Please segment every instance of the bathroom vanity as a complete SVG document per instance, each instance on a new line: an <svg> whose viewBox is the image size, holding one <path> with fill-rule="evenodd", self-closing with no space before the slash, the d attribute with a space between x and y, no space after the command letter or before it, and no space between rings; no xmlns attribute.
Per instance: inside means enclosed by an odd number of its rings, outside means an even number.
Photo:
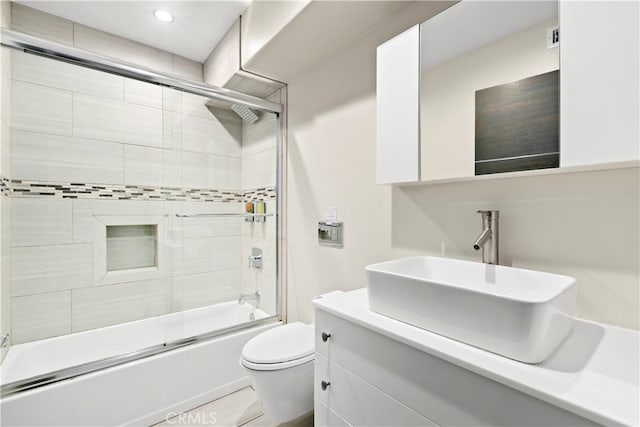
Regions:
<svg viewBox="0 0 640 427"><path fill-rule="evenodd" d="M575 319L572 334L544 363L534 365L515 361L369 311L366 288L350 292L334 291L313 300L315 316L315 425L365 425L369 426L416 425L516 425L520 426L623 425L638 425L640 408L639 368L640 334L636 331Z"/></svg>

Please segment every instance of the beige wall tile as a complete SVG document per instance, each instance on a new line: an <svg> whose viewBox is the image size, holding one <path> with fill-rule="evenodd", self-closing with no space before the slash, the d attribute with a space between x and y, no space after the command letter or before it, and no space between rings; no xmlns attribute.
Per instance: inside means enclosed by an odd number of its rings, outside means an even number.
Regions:
<svg viewBox="0 0 640 427"><path fill-rule="evenodd" d="M74 93L73 112L73 127L74 135L81 137L162 148L163 143L162 126L162 111L154 108L108 100Z"/></svg>
<svg viewBox="0 0 640 427"><path fill-rule="evenodd" d="M0 49L0 175L6 176L10 176L10 139L11 117L11 87L12 83L11 76L11 49L3 46Z"/></svg>
<svg viewBox="0 0 640 427"><path fill-rule="evenodd" d="M243 257L242 244L242 238L236 236L232 237L215 237L210 240L211 244L211 270L220 270L232 268L235 269L241 269L248 265L247 258Z"/></svg>
<svg viewBox="0 0 640 427"><path fill-rule="evenodd" d="M182 152L178 150L171 150L165 149L163 152L163 185L169 187L182 187Z"/></svg>
<svg viewBox="0 0 640 427"><path fill-rule="evenodd" d="M74 43L76 47L147 67L157 71L170 73L172 70L172 54L167 52L120 37L78 24L74 24Z"/></svg>
<svg viewBox="0 0 640 427"><path fill-rule="evenodd" d="M71 333L71 291L63 291L36 295L24 296L12 298L11 304L12 320L12 343L17 344Z"/></svg>
<svg viewBox="0 0 640 427"><path fill-rule="evenodd" d="M11 1L7 0L0 0L0 27L8 29L12 28L11 27Z"/></svg>
<svg viewBox="0 0 640 427"><path fill-rule="evenodd" d="M98 216L160 216L164 213L162 201L122 200L105 200L83 199L75 199L73 202L73 243L90 243L94 241L96 226L103 224L98 222L95 217Z"/></svg>
<svg viewBox="0 0 640 427"><path fill-rule="evenodd" d="M23 82L14 81L11 90L11 120L13 129L17 129L59 135L72 135L72 96L71 92Z"/></svg>
<svg viewBox="0 0 640 427"><path fill-rule="evenodd" d="M241 187L244 189L252 189L270 187L276 186L276 151L274 147L266 150L244 155L242 161L242 182Z"/></svg>
<svg viewBox="0 0 640 427"><path fill-rule="evenodd" d="M203 81L203 66L201 63L173 54L172 57L172 73L184 78L201 82Z"/></svg>
<svg viewBox="0 0 640 427"><path fill-rule="evenodd" d="M170 311L170 283L168 279L151 280L93 287L91 288L77 289L72 291L72 330L76 332L165 314Z"/></svg>
<svg viewBox="0 0 640 427"><path fill-rule="evenodd" d="M50 198L13 198L11 202L11 237L12 247L58 244L67 244L72 242L72 219L71 214L72 204L71 200L65 200Z"/></svg>
<svg viewBox="0 0 640 427"><path fill-rule="evenodd" d="M11 156L12 178L17 179L62 182L72 182L118 184L123 184L123 144L86 139L14 130L11 136Z"/></svg>
<svg viewBox="0 0 640 427"><path fill-rule="evenodd" d="M124 79L124 102L148 106L159 109L162 109L162 95L163 89L161 86L126 78L128 79Z"/></svg>
<svg viewBox="0 0 640 427"><path fill-rule="evenodd" d="M242 151L243 157L250 154L254 154L269 149L274 149L276 146L276 129L277 123L275 114L265 113L260 113L260 119L256 122L251 124L245 123L242 128Z"/></svg>
<svg viewBox="0 0 640 427"><path fill-rule="evenodd" d="M182 276L174 281L173 298L174 304L172 311L186 310L231 300L239 297L241 293L241 270L231 269L229 270L222 270L210 273Z"/></svg>
<svg viewBox="0 0 640 427"><path fill-rule="evenodd" d="M203 154L185 151L182 155L182 176L183 186L190 188L217 189L222 189L231 190L240 188L241 160L236 158Z"/></svg>
<svg viewBox="0 0 640 427"><path fill-rule="evenodd" d="M211 269L210 260L210 243L209 239L182 239L182 250L183 254L182 267L183 274L203 273L208 271Z"/></svg>
<svg viewBox="0 0 640 427"><path fill-rule="evenodd" d="M123 101L123 92L124 78L98 71L39 56L18 51L12 51L12 78L23 82L32 83L44 86Z"/></svg>
<svg viewBox="0 0 640 427"><path fill-rule="evenodd" d="M216 86L223 87L240 68L240 19L238 19L227 32L209 55L204 64L204 73L205 81L210 84Z"/></svg>
<svg viewBox="0 0 640 427"><path fill-rule="evenodd" d="M12 23L11 27L13 30L40 37L56 42L69 45L73 45L73 23L65 19L54 16L22 5L11 1L12 9Z"/></svg>
<svg viewBox="0 0 640 427"><path fill-rule="evenodd" d="M182 128L183 114L178 112L168 111L167 112L166 107L163 111L163 145L165 149L182 150Z"/></svg>
<svg viewBox="0 0 640 427"><path fill-rule="evenodd" d="M92 248L90 244L39 246L31 247L13 248L11 259L11 296L13 297L59 291L82 287L92 286L92 271L93 262L92 255Z"/></svg>
<svg viewBox="0 0 640 427"><path fill-rule="evenodd" d="M10 210L10 198L1 196L0 201L0 330L2 334L11 332L11 292L10 269ZM0 363L8 351L8 347L4 349L0 349Z"/></svg>
<svg viewBox="0 0 640 427"><path fill-rule="evenodd" d="M208 118L204 118L192 115L185 115L182 120L182 150L211 154L240 157L242 140L241 129L236 123L226 123L215 119L212 115Z"/></svg>
<svg viewBox="0 0 640 427"><path fill-rule="evenodd" d="M197 238L208 237L231 236L241 236L243 219L234 217L208 217L204 216L200 217L182 218L182 230L184 238ZM242 212L242 203L212 203L184 202L182 205L182 213L185 214L228 213L235 213Z"/></svg>
<svg viewBox="0 0 640 427"><path fill-rule="evenodd" d="M163 104L163 108L165 111L182 112L182 102L183 92L174 89L163 87L162 90Z"/></svg>
<svg viewBox="0 0 640 427"><path fill-rule="evenodd" d="M182 92L181 108L180 111L186 115L192 116L196 116L212 120L210 119L221 121L225 120L217 119L214 114L213 117L211 111L205 104L208 99L202 96ZM239 120L237 124L240 124Z"/></svg>
<svg viewBox="0 0 640 427"><path fill-rule="evenodd" d="M124 145L124 183L130 185L136 185L163 186L163 164L164 150L157 148L153 148L130 145Z"/></svg>

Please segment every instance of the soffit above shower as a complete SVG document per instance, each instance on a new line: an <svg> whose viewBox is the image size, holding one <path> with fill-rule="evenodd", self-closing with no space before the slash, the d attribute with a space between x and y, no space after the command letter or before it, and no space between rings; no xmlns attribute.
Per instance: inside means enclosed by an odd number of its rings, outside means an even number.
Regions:
<svg viewBox="0 0 640 427"><path fill-rule="evenodd" d="M242 67L246 70L284 82L290 82L305 72L321 65L342 54L351 46L370 37L373 31L383 28L391 35L397 34L412 25L422 22L454 4L458 1L368 1L312 1L266 42L262 43L261 48L249 55L243 50ZM393 16L411 7L410 22L406 22L406 18L394 21ZM265 7L262 2L255 2L248 11ZM247 38L243 31L243 38Z"/></svg>
<svg viewBox="0 0 640 427"><path fill-rule="evenodd" d="M16 0L17 3L128 39L176 54L202 63L231 26L238 18L252 0L200 1L77 1L60 1ZM161 22L154 17L152 12L157 9L168 10L175 18L171 24Z"/></svg>

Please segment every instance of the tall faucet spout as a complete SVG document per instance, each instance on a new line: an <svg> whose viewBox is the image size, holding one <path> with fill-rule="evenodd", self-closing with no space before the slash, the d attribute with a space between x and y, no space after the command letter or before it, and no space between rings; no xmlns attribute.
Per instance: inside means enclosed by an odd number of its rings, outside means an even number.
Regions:
<svg viewBox="0 0 640 427"><path fill-rule="evenodd" d="M490 228L485 228L473 245L474 250L480 250L484 245L492 236L492 232Z"/></svg>
<svg viewBox="0 0 640 427"><path fill-rule="evenodd" d="M499 254L498 247L499 229L498 227L499 211L495 210L481 210L477 211L482 215L482 232L473 245L474 250L482 250L482 262L490 264L499 264Z"/></svg>

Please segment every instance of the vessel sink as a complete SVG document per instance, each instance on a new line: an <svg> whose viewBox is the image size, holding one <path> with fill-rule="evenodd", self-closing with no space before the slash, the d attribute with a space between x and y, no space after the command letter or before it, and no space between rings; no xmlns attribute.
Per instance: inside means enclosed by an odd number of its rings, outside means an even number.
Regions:
<svg viewBox="0 0 640 427"><path fill-rule="evenodd" d="M437 257L417 256L370 265L365 268L370 308L374 312L485 350L526 363L540 363L550 356L571 332L576 295L576 281L572 277L524 269Z"/></svg>

